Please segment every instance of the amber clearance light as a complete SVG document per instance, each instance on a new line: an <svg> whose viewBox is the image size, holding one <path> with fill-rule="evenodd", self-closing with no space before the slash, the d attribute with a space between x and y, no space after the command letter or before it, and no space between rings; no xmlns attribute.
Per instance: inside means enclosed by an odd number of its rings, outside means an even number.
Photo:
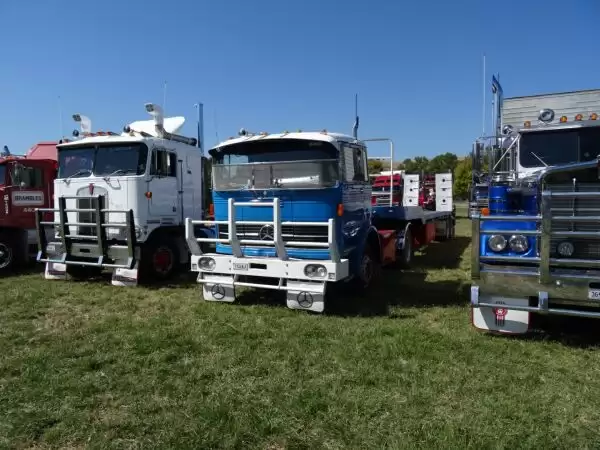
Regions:
<svg viewBox="0 0 600 450"><path fill-rule="evenodd" d="M481 209L481 215L484 216L488 216L490 215L490 211L489 208L485 207Z"/></svg>

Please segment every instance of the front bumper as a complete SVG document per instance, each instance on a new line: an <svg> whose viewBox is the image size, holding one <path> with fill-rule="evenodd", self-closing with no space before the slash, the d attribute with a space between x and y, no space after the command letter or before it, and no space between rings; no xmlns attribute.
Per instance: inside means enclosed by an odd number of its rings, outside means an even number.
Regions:
<svg viewBox="0 0 600 450"><path fill-rule="evenodd" d="M133 214L133 210L125 211L109 210L104 207L105 200L104 196L89 197L95 206L94 208L66 208L66 199L80 199L84 197L63 196L58 198L58 204L56 209L45 208L36 210L36 224L38 247L37 261L52 265L64 266L71 265L118 269L133 269L136 262L136 237ZM95 218L94 222L70 222L67 215L71 213L91 213ZM111 223L107 217L115 213L124 214L126 219L124 223ZM124 229L123 237L118 239L111 238L107 233L107 229ZM58 237L49 242L46 230L49 226L58 231ZM93 229L95 233L83 235L77 233L80 228ZM49 221L44 219L44 215L50 212L54 213L58 220Z"/></svg>
<svg viewBox="0 0 600 450"><path fill-rule="evenodd" d="M191 264L191 270L199 272L197 280L203 287L204 300L232 302L236 299L235 289L244 287L285 291L288 306L293 309L303 309L319 312L324 311L324 299L327 283L340 281L349 278L349 259L342 259L338 262L318 260L284 260L276 258L252 258L208 253L200 255L192 255ZM322 277L311 277L306 275L305 268L311 265L317 265L325 268L326 274ZM212 270L201 269L200 259L209 259L215 262Z"/></svg>
<svg viewBox="0 0 600 450"><path fill-rule="evenodd" d="M497 271L490 273L482 272L479 279L472 282L470 299L473 310L473 325L477 328L485 330L519 334L529 331L530 313L595 318L600 318L600 280L580 279L575 278L576 274L563 273L554 275L554 281L549 284L540 284L537 273L534 269L512 268L504 268L505 272Z"/></svg>

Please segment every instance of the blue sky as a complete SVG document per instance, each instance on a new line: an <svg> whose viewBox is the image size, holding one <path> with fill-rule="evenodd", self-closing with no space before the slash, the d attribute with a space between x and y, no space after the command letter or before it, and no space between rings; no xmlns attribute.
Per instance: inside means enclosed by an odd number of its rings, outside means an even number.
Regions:
<svg viewBox="0 0 600 450"><path fill-rule="evenodd" d="M398 159L420 155L432 156L447 151L464 155L482 129L482 54L487 54L487 73L499 72L506 96L600 87L600 62L596 29L600 19L600 2L593 0L532 2L508 0L494 4L490 1L315 0L293 1L257 0L172 0L168 2L141 0L88 2L3 0L0 4L0 39L0 144L7 144L14 153L22 153L37 141L57 139L60 135L59 95L65 135L75 128L70 115L77 112L90 116L94 129L118 131L129 121L148 119L142 104L146 102L163 103L163 84L167 81L166 115L186 115L185 134L195 135L195 102L204 102L206 147L235 134L240 127L271 132L299 129L351 132L355 93L359 93L360 137L392 137L396 144ZM370 154L374 156L387 154L385 144L372 144Z"/></svg>

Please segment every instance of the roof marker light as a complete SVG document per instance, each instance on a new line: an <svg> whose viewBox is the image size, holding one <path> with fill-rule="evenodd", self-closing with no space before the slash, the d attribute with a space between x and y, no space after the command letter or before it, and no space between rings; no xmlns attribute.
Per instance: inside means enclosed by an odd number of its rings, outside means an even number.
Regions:
<svg viewBox="0 0 600 450"><path fill-rule="evenodd" d="M531 124L531 122L529 121L525 121L524 123L524 127L526 128L530 128Z"/></svg>
<svg viewBox="0 0 600 450"><path fill-rule="evenodd" d="M567 121L567 116L564 116L564 115L560 117L560 122L562 123L566 123Z"/></svg>
<svg viewBox="0 0 600 450"><path fill-rule="evenodd" d="M598 118L598 114L596 113L591 113L589 117L590 120L597 120Z"/></svg>
<svg viewBox="0 0 600 450"><path fill-rule="evenodd" d="M578 121L579 121L583 120L583 116L582 114L578 114L575 116L575 120Z"/></svg>

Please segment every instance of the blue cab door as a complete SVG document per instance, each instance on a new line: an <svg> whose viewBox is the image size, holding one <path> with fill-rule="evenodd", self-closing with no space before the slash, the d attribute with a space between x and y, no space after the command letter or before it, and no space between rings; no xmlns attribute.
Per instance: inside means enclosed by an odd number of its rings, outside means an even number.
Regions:
<svg viewBox="0 0 600 450"><path fill-rule="evenodd" d="M343 210L341 228L344 244L342 253L347 255L357 248L361 248L367 231L370 225L371 215L371 186L368 179L367 158L366 148L358 144L343 143L341 148L342 174L342 198Z"/></svg>

